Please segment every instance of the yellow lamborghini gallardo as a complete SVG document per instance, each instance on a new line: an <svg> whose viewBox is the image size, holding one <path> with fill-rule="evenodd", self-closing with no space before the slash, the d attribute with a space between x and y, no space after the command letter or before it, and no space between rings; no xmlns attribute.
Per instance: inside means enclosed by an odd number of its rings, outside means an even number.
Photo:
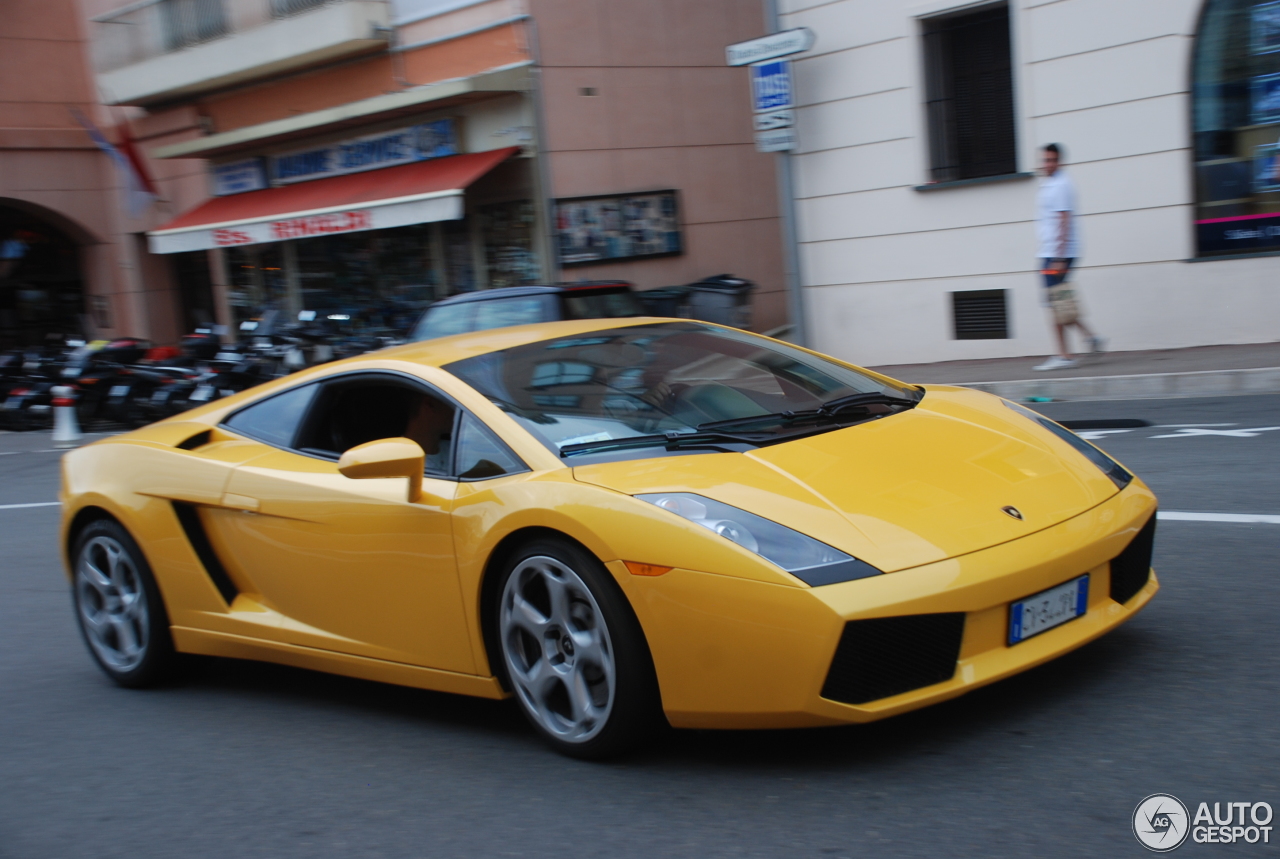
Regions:
<svg viewBox="0 0 1280 859"><path fill-rule="evenodd" d="M865 722L941 701L1056 657L1108 631L1141 609L1158 589L1150 566L1157 500L1144 484L1103 452L1052 421L992 395L958 388L908 385L776 340L689 320L631 319L548 323L453 336L324 365L71 452L63 459L63 548L79 626L95 661L126 687L156 683L181 667L182 653L264 660L423 688L516 701L535 729L565 754L599 758L633 745L653 727L758 728Z"/></svg>

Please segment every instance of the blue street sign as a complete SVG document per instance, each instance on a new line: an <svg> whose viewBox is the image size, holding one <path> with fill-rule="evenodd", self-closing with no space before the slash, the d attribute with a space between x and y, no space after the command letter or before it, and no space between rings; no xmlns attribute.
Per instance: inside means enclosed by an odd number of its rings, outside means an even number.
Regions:
<svg viewBox="0 0 1280 859"><path fill-rule="evenodd" d="M753 111L760 112L793 107L794 103L791 77L790 60L774 60L750 66L753 102Z"/></svg>

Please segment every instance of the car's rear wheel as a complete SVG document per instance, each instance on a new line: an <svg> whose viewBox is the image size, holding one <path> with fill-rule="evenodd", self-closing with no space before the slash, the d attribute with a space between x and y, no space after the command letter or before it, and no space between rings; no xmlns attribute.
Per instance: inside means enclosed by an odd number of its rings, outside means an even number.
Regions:
<svg viewBox="0 0 1280 859"><path fill-rule="evenodd" d="M171 677L178 663L169 630L167 614L148 564L137 544L123 527L113 520L101 519L88 524L78 536L73 551L73 599L79 627L94 659L106 674L122 686L137 688L153 685Z"/></svg>
<svg viewBox="0 0 1280 859"><path fill-rule="evenodd" d="M661 721L660 701L651 659L640 625L620 589L595 557L567 541L539 540L526 545L507 561L500 583L496 628L503 670L523 712L538 732L557 750L574 757L598 759L616 755L642 742Z"/></svg>

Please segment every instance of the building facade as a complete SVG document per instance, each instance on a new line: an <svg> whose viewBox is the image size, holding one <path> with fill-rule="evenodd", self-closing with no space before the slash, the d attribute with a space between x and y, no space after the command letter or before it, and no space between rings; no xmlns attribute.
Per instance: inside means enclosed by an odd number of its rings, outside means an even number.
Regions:
<svg viewBox="0 0 1280 859"><path fill-rule="evenodd" d="M162 292L146 300L129 247L127 215L118 204L118 176L77 119L75 111L94 122L109 119L97 108L82 19L74 0L19 0L5 5L0 42L0 349L41 343L47 334L79 333L85 325L104 331L145 327L145 305L157 306L167 318L173 311Z"/></svg>
<svg viewBox="0 0 1280 859"><path fill-rule="evenodd" d="M168 340L195 324L221 324L229 331L271 309L287 315L313 310L400 327L434 299L473 289L563 280L622 278L646 290L729 272L756 282L754 327L765 330L786 322L773 157L755 152L744 73L724 66L723 45L761 34L764 19L757 0L613 3L595 0L83 0L99 96L106 104L123 107L154 172L161 196L126 231L142 280L167 297L167 307L126 321L142 328L110 330Z"/></svg>
<svg viewBox="0 0 1280 859"><path fill-rule="evenodd" d="M970 3L912 0L779 0L784 27L810 27L818 36L814 49L796 60L799 150L795 158L801 267L811 346L866 365L1046 354L1054 350L1041 292L1034 217L1039 149L1052 141L1064 146L1066 170L1078 189L1081 254L1074 277L1088 318L1117 351L1280 340L1280 141L1280 4L1267 0L1027 0Z"/></svg>

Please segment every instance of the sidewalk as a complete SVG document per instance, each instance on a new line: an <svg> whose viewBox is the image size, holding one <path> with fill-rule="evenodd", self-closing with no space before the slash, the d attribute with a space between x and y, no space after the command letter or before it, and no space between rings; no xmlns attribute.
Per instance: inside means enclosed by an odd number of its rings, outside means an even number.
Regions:
<svg viewBox="0 0 1280 859"><path fill-rule="evenodd" d="M1202 396L1255 393L1280 393L1280 342L1259 344L1212 346L1177 349L1105 353L1096 357L1083 356L1079 367L1060 371L1039 372L1032 370L1044 357L1023 357L870 367L876 371L907 382L964 385L1012 399L1045 398L1055 400L1092 400Z"/></svg>

